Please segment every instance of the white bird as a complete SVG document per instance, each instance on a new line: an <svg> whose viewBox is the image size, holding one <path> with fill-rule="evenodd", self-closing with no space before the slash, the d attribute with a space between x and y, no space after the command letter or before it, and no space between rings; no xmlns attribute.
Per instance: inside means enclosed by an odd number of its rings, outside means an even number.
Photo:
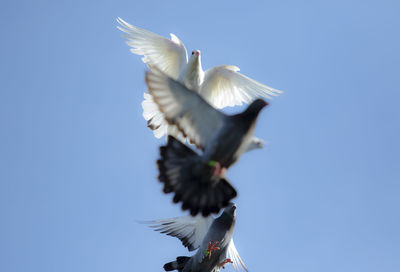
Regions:
<svg viewBox="0 0 400 272"><path fill-rule="evenodd" d="M142 61L150 66L158 67L162 71L172 78L182 83L189 89L197 92L207 101L216 108L223 108L229 106L241 105L244 103L250 103L257 98L263 97L268 99L281 93L281 91L272 88L248 77L240 73L238 66L226 65L217 66L203 71L201 63L201 54L199 50L192 51L188 61L187 51L183 43L179 40L177 36L171 33L171 39L166 38L138 27L131 25L120 18L116 19L120 25L122 25L117 27L123 32L132 53L139 55L143 55ZM144 93L144 100L142 104L143 110L143 116L147 121L148 127L154 131L155 137L160 138L166 134L172 135L182 140L183 137L174 126L169 126L165 120L163 115L155 104L150 94ZM261 148L263 143L260 139L255 138L246 151L256 148Z"/></svg>

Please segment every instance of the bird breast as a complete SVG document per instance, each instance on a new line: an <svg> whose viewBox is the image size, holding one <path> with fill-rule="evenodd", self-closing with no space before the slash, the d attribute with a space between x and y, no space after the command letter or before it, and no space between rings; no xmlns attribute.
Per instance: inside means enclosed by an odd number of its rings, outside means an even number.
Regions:
<svg viewBox="0 0 400 272"><path fill-rule="evenodd" d="M193 91L199 92L201 84L203 83L204 79L204 73L201 67L201 64L197 63L189 63L186 65L186 69L183 70L178 79L178 81L179 81L184 84L187 88Z"/></svg>

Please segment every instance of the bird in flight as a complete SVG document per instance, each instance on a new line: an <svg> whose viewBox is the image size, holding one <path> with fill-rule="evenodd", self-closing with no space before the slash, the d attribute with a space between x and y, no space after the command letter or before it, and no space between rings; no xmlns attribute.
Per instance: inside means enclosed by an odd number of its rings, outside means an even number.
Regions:
<svg viewBox="0 0 400 272"><path fill-rule="evenodd" d="M130 24L118 17L119 29L123 32L132 53L143 56L142 61L149 66L157 67L171 78L180 82L187 88L201 95L209 104L218 109L230 106L242 105L244 103L248 104L258 98L265 98L270 99L282 92L263 84L240 73L238 66L228 65L216 66L204 71L201 64L201 52L198 50L193 50L189 59L186 48L177 36L171 33L171 39L166 38L146 30ZM164 114L160 112L151 95L144 92L144 101L142 102L143 112L143 116L147 121L148 127L153 130L155 137L160 138L166 134L172 135L182 141L186 140L176 126L169 124L165 121ZM255 136L246 148L246 151L263 147L263 141Z"/></svg>
<svg viewBox="0 0 400 272"><path fill-rule="evenodd" d="M237 195L236 191L224 177L227 169L236 162L246 150L252 140L256 122L259 113L268 103L261 99L256 99L241 113L233 115L228 115L216 109L197 93L189 89L181 83L169 77L158 68L153 67L147 72L145 79L150 93L169 124L176 126L183 135L189 139L203 153L199 154L172 136L168 137L167 145L160 147L160 158L157 162L159 170L159 179L164 185L163 192L175 194L173 199L175 203L182 202L182 210L188 209L193 216L200 212L206 217L211 213L216 213Z"/></svg>
<svg viewBox="0 0 400 272"><path fill-rule="evenodd" d="M181 240L183 245L190 251L198 250L195 255L190 257L182 256L177 257L176 260L165 264L164 271L171 271L175 270L182 271L218 271L231 262L235 270L241 270L248 271L237 251L233 241L233 235L236 218L236 206L233 202L229 204L218 218L197 216L195 217L189 216L185 216L168 219L152 221L148 222L153 229L167 235L175 237Z"/></svg>

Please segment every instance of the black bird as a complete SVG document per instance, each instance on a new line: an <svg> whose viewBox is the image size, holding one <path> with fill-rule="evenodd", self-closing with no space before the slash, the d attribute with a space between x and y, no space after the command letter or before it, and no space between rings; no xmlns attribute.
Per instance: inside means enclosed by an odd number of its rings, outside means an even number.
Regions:
<svg viewBox="0 0 400 272"><path fill-rule="evenodd" d="M164 185L163 192L168 193L176 193L173 199L175 203L182 202L182 210L189 209L191 214L195 215L201 212L205 217L211 213L217 213L222 208L228 205L229 201L237 195L236 191L228 181L224 178L226 170L245 152L252 140L256 121L259 113L268 103L261 99L257 99L250 104L246 110L239 114L227 115L216 109L204 100L201 96L165 74L155 67L151 67L151 71L147 71L145 79L150 93L169 124L176 125L181 132L188 138L190 143L194 144L203 152L199 154L170 135L167 144L159 149L161 157L157 162L159 170L159 179Z"/></svg>

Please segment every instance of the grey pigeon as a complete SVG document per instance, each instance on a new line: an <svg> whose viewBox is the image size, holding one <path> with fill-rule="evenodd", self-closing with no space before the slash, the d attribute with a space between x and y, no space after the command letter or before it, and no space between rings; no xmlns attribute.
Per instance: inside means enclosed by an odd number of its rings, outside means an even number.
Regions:
<svg viewBox="0 0 400 272"><path fill-rule="evenodd" d="M118 17L119 29L123 32L132 53L143 56L142 61L150 66L156 66L170 77L180 82L190 89L197 92L208 102L216 108L223 108L229 106L242 105L242 103L250 103L257 98L261 97L270 98L282 92L254 80L240 73L238 67L230 65L224 65L213 67L203 72L201 61L201 54L199 50L193 50L189 59L184 45L176 35L170 33L171 39L167 38L130 24ZM174 125L168 125L165 121L163 114L159 111L150 94L145 93L142 105L143 109L143 116L147 121L149 128L153 130L155 137L160 138L165 134L173 135L181 140L185 140ZM263 148L262 143L254 139L248 148L247 151L257 148Z"/></svg>
<svg viewBox="0 0 400 272"><path fill-rule="evenodd" d="M191 251L198 249L195 255L190 257L182 256L177 257L175 261L170 262L164 265L165 271L170 271L177 270L180 272L193 272L197 271L206 272L216 272L231 262L235 270L243 270L248 271L244 263L240 257L236 249L232 238L236 219L236 204L230 203L218 218L195 216L197 217L186 216L163 220L159 220L150 222L155 230L180 239L183 245Z"/></svg>
<svg viewBox="0 0 400 272"><path fill-rule="evenodd" d="M237 195L236 191L224 177L226 171L246 150L252 140L256 121L259 113L268 103L261 99L257 99L250 104L246 110L239 114L233 115L227 115L214 108L198 94L190 90L177 81L169 77L153 66L151 71L146 72L146 80L149 91L168 123L175 125L186 137L202 151L200 155L187 146L169 135L167 145L160 148L161 159L157 161L159 169L159 179L164 185L164 193L175 193L173 200L176 203L181 201L183 210L189 209L193 216L200 212L205 216L211 213L216 213Z"/></svg>

